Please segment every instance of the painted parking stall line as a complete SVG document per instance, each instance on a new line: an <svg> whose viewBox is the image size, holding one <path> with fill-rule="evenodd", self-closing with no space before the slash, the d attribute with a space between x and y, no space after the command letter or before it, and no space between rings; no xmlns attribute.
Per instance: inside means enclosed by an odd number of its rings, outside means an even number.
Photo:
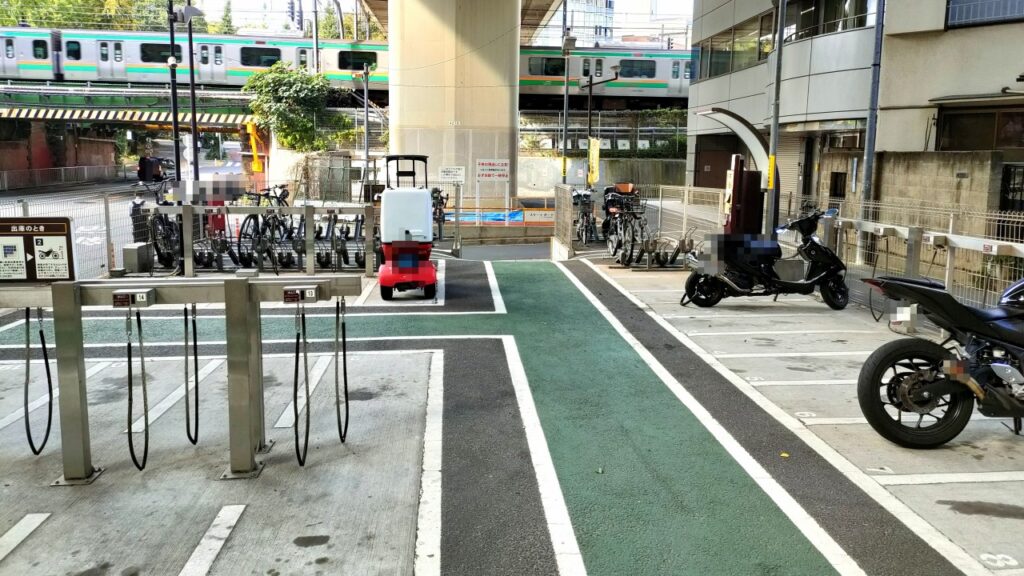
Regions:
<svg viewBox="0 0 1024 576"><path fill-rule="evenodd" d="M0 419L0 430L22 419L26 413L23 407L16 410L2 419ZM101 372L105 369L111 366L111 362L97 362L86 371L86 379L90 378ZM29 403L28 410L30 413L47 404L49 400L48 394L36 399ZM55 409L58 407L56 401L59 396L59 387L55 384L53 392L53 398L55 402Z"/></svg>
<svg viewBox="0 0 1024 576"><path fill-rule="evenodd" d="M1002 471L999 472L935 473L887 475L878 475L872 476L877 482L885 486L910 486L944 484L963 484L1009 482L1024 482L1024 471Z"/></svg>
<svg viewBox="0 0 1024 576"><path fill-rule="evenodd" d="M48 513L32 513L26 515L17 523L3 534L0 538L0 563L20 544L26 539L44 522L52 515Z"/></svg>
<svg viewBox="0 0 1024 576"><path fill-rule="evenodd" d="M601 279L612 287L654 322L735 387L752 402L791 433L840 475L862 491L867 497L909 530L914 536L915 545L925 543L946 562L944 569L955 567L958 572L974 576L991 576L991 572L976 559L927 521L858 466L853 463L805 425L765 396L750 382L734 372L692 340L667 320L670 316L661 316L651 307L634 296L606 273L591 262L584 260L581 264L589 268ZM786 314L764 314L770 317L821 316L815 313ZM937 562L920 550L921 559L934 563L933 573L940 573ZM757 314L718 315L718 317L748 318ZM868 561L878 560L878 554L863 556ZM895 536L890 534L885 540L891 546ZM710 319L712 316L703 316L699 319ZM828 521L828 516L822 516L823 521ZM912 538L902 538L909 542Z"/></svg>
<svg viewBox="0 0 1024 576"><path fill-rule="evenodd" d="M779 352L765 353L715 353L715 357L719 359L760 358L789 358L812 357L866 357L873 353L873 351L828 351L824 352L801 352L783 353Z"/></svg>
<svg viewBox="0 0 1024 576"><path fill-rule="evenodd" d="M857 379L808 380L756 380L752 378L747 378L748 381L752 386L759 387L790 386L826 386L849 385L857 385Z"/></svg>
<svg viewBox="0 0 1024 576"><path fill-rule="evenodd" d="M332 360L332 356L324 355L317 359L310 373L309 392L311 398L317 387L322 380L330 365ZM274 425L274 428L291 428L295 422L295 401L290 401ZM297 411L300 415L306 407L306 399L305 394L298 394L298 409Z"/></svg>
<svg viewBox="0 0 1024 576"><path fill-rule="evenodd" d="M196 385L196 378L191 374L187 393L184 384L178 387L163 399L149 411L149 423L152 424L169 410L188 393L194 390ZM203 366L200 370L197 380L201 383L222 365L225 361L221 359L214 359ZM145 415L133 422L131 429L133 433L139 433L144 432L146 424ZM123 430L122 433L126 434L128 430Z"/></svg>
<svg viewBox="0 0 1024 576"><path fill-rule="evenodd" d="M179 573L179 576L207 576L221 550L235 527L246 507L245 505L227 505L221 509L202 538L183 568Z"/></svg>
<svg viewBox="0 0 1024 576"><path fill-rule="evenodd" d="M869 330L834 330L818 329L796 330L767 330L737 331L686 331L687 336L699 336L703 337L726 336L766 336L789 335L809 335L832 334L875 334L877 331Z"/></svg>
<svg viewBox="0 0 1024 576"><path fill-rule="evenodd" d="M578 278L561 263L556 263L562 272L621 335L679 400L703 425L744 470L775 503L798 529L841 575L864 575L864 571L855 562L816 521L767 471L701 403L697 400Z"/></svg>
<svg viewBox="0 0 1024 576"><path fill-rule="evenodd" d="M426 576L437 576L441 574L442 495L442 462L444 370L444 352L439 350L433 353L429 371L423 457L419 506L417 520L417 536L415 546L415 574Z"/></svg>

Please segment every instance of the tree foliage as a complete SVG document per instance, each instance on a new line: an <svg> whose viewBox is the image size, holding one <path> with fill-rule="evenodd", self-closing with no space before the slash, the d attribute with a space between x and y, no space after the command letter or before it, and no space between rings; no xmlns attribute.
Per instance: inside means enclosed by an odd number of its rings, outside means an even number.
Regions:
<svg viewBox="0 0 1024 576"><path fill-rule="evenodd" d="M331 88L324 74L312 74L305 69L293 69L283 62L278 62L268 69L254 74L243 88L244 92L253 94L254 98L250 105L260 128L273 132L283 147L302 152L327 149L327 142L317 136L316 119L324 114Z"/></svg>
<svg viewBox="0 0 1024 576"><path fill-rule="evenodd" d="M209 25L209 29L211 33L227 35L232 35L236 33L237 29L233 22L231 1L229 0L225 4L223 12L220 21Z"/></svg>
<svg viewBox="0 0 1024 576"><path fill-rule="evenodd" d="M355 23L355 15L351 13L343 13L342 22L344 29L344 33L339 27L337 12L332 2L327 4L327 8L319 15L319 38L324 39L341 39L345 37L351 38ZM386 40L386 34L381 30L376 21L370 20L370 34L371 40ZM360 20L358 37L362 39L365 33L365 14ZM312 30L307 30L305 35L312 37Z"/></svg>

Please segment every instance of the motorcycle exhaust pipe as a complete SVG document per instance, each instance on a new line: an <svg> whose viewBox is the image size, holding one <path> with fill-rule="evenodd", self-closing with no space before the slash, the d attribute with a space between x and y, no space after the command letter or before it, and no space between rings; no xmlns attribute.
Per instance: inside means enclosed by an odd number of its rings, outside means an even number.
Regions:
<svg viewBox="0 0 1024 576"><path fill-rule="evenodd" d="M745 289L739 287L729 279L723 275L718 275L717 278L725 283L729 286L734 290L740 293L748 294L752 292L752 289Z"/></svg>

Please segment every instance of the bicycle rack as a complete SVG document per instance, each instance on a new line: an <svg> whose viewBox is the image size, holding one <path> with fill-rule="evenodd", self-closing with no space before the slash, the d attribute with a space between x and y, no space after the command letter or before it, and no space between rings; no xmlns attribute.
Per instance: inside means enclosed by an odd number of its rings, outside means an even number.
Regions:
<svg viewBox="0 0 1024 576"><path fill-rule="evenodd" d="M285 288L299 284L316 288L322 299L359 295L362 291L361 280L358 276L323 275L315 277L293 276L286 278L231 278L220 280L177 279L118 280L56 282L49 287L31 286L0 289L0 308L53 308L53 315L59 395L59 411L63 476L51 484L57 486L90 484L103 472L92 461L85 362L83 306L111 306L116 292L129 293L147 292L159 304L223 303L225 307L226 340L228 392L229 464L221 479L252 478L259 474L264 465L255 456L268 448L265 433L260 302L282 302Z"/></svg>

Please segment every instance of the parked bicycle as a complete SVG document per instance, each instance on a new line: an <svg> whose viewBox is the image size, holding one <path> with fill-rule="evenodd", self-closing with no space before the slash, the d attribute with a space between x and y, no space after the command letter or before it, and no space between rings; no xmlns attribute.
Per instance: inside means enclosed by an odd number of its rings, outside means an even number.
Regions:
<svg viewBox="0 0 1024 576"><path fill-rule="evenodd" d="M581 244L585 245L590 241L596 241L598 236L592 195L592 190L588 189L581 190L573 189L572 194L573 205L577 208L577 215L574 221L574 227L577 239Z"/></svg>
<svg viewBox="0 0 1024 576"><path fill-rule="evenodd" d="M289 215L284 215L271 210L265 215L250 214L243 220L236 240L240 263L246 267L256 266L262 270L265 260L269 260L275 274L279 274L279 267L289 268L297 262L292 250L280 250L282 244L290 242L294 239L295 233L294 219ZM246 192L245 197L255 206L285 207L290 193L286 185L276 185L256 192Z"/></svg>
<svg viewBox="0 0 1024 576"><path fill-rule="evenodd" d="M431 192L432 198L433 221L437 227L437 234L435 238L442 241L444 237L443 231L446 217L445 209L448 201L448 196L444 194L439 188L433 188Z"/></svg>
<svg viewBox="0 0 1024 576"><path fill-rule="evenodd" d="M628 266L638 259L649 238L649 234L646 217L646 201L640 198L634 185L630 183L621 183L605 188L604 203L605 220L601 225L610 256L614 256L621 265Z"/></svg>

